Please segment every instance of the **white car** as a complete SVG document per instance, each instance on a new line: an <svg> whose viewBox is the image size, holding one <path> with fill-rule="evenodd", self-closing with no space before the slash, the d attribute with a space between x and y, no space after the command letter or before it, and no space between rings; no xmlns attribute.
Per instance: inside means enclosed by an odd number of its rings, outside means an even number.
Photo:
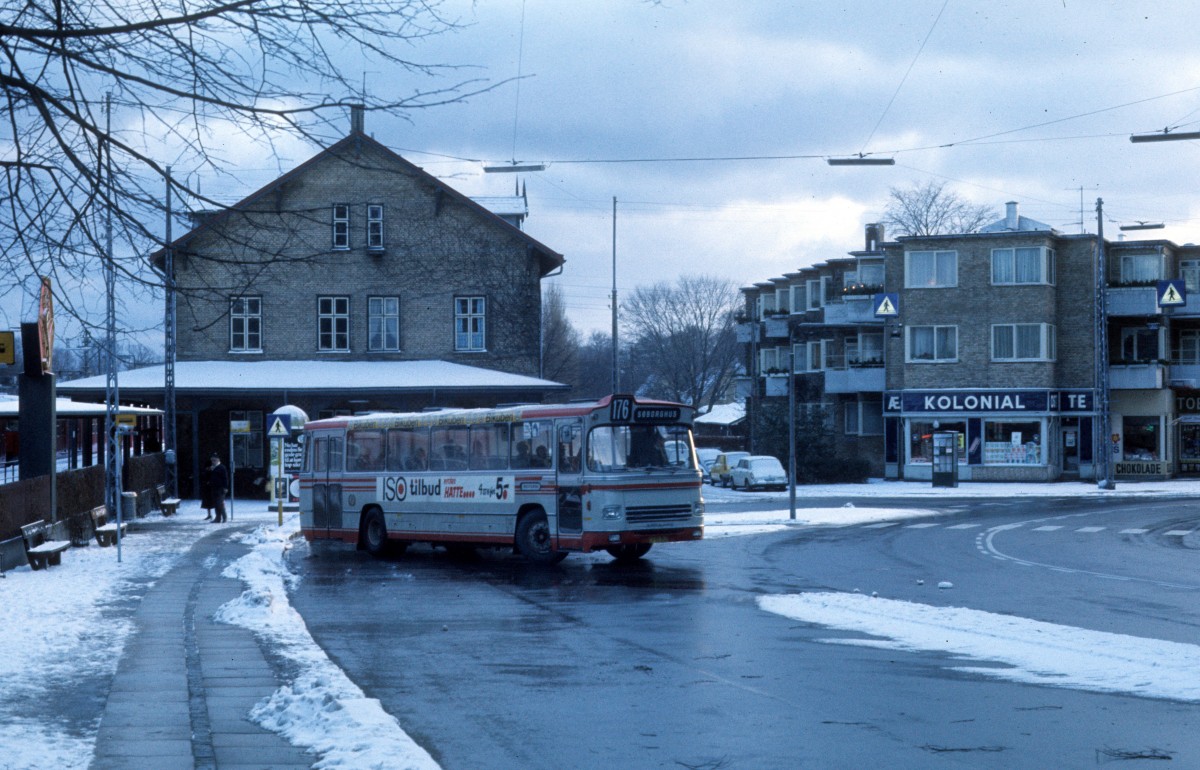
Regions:
<svg viewBox="0 0 1200 770"><path fill-rule="evenodd" d="M778 459L771 456L751 456L741 459L738 463L730 472L731 486L735 489L749 490L754 489L786 489L788 485L788 478L786 472Z"/></svg>
<svg viewBox="0 0 1200 770"><path fill-rule="evenodd" d="M703 481L708 482L711 480L709 470L716 459L722 452L719 448L699 447L695 450L703 475Z"/></svg>

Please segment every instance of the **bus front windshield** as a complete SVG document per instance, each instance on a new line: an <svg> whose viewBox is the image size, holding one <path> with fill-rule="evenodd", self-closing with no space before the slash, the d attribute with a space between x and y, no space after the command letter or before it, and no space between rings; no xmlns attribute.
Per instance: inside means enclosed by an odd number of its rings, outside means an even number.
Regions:
<svg viewBox="0 0 1200 770"><path fill-rule="evenodd" d="M600 472L644 468L694 469L694 453L690 428L682 425L595 426L589 433L587 448L587 466L590 471Z"/></svg>

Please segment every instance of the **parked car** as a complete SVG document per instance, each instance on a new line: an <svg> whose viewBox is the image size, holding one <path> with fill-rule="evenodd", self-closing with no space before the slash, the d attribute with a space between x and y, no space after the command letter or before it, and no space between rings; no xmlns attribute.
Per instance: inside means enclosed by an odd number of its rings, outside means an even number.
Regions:
<svg viewBox="0 0 1200 770"><path fill-rule="evenodd" d="M697 460L702 471L704 483L711 481L709 471L718 456L722 453L720 449L708 447L701 447L696 449Z"/></svg>
<svg viewBox="0 0 1200 770"><path fill-rule="evenodd" d="M786 472L778 459L771 456L749 456L739 460L737 465L730 472L731 486L736 489L748 490L755 489L786 489L788 485L788 478Z"/></svg>
<svg viewBox="0 0 1200 770"><path fill-rule="evenodd" d="M729 473L732 469L740 460L751 456L749 452L739 451L727 452L718 455L716 459L710 468L710 476L713 484L720 486L729 486L730 479Z"/></svg>

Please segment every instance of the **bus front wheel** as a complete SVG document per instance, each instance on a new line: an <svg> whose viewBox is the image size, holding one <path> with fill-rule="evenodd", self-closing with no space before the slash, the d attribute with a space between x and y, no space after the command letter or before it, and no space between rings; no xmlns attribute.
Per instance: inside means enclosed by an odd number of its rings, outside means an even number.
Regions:
<svg viewBox="0 0 1200 770"><path fill-rule="evenodd" d="M363 541L365 550L371 555L375 557L383 556L388 551L388 535L383 512L376 508L372 508L368 513L363 528Z"/></svg>
<svg viewBox="0 0 1200 770"><path fill-rule="evenodd" d="M526 559L539 564L556 564L566 557L566 552L554 550L552 536L547 517L543 511L539 510L528 514L521 519L516 528L515 539L517 548Z"/></svg>
<svg viewBox="0 0 1200 770"><path fill-rule="evenodd" d="M649 552L652 544L646 543L638 544L627 544L616 546L606 548L607 552L617 561L622 563L635 561L639 559Z"/></svg>

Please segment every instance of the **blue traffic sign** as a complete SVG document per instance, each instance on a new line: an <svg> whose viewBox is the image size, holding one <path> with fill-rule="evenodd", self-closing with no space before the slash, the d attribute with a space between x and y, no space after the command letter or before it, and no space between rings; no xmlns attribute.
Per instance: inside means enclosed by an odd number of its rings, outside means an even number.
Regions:
<svg viewBox="0 0 1200 770"><path fill-rule="evenodd" d="M877 317L897 317L899 314L899 306L898 293L878 293L873 295L873 303L874 315Z"/></svg>
<svg viewBox="0 0 1200 770"><path fill-rule="evenodd" d="M1171 280L1161 280L1157 282L1157 300L1159 307L1166 307L1186 305L1186 282L1182 279L1173 279Z"/></svg>

